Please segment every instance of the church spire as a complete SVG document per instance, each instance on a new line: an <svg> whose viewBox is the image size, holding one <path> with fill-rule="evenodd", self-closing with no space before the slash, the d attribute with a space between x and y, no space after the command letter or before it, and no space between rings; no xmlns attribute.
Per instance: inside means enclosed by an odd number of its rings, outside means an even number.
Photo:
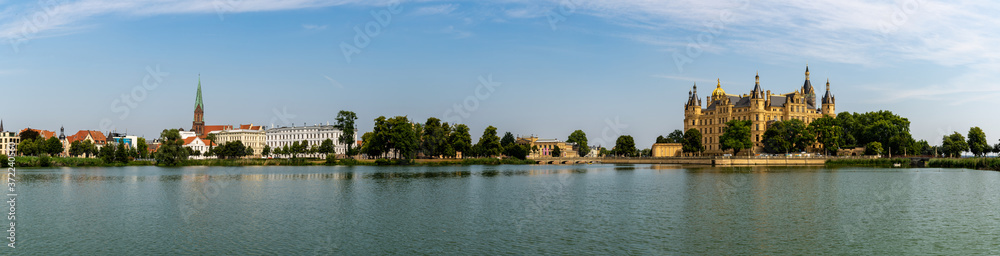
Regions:
<svg viewBox="0 0 1000 256"><path fill-rule="evenodd" d="M0 121L0 132L1 132L5 131L3 127L3 122L1 118Z"/></svg>
<svg viewBox="0 0 1000 256"><path fill-rule="evenodd" d="M202 107L200 108L204 109L202 98L202 91L201 86L200 75L199 73L198 84L196 99L196 103L195 108Z"/></svg>

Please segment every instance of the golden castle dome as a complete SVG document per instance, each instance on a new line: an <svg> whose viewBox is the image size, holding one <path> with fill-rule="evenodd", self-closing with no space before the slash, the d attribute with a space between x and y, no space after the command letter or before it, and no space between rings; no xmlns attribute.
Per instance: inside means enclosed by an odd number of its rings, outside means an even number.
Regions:
<svg viewBox="0 0 1000 256"><path fill-rule="evenodd" d="M717 99L721 98L726 97L726 93L725 92L721 87L721 81L717 79L717 88L713 91L712 96L713 99Z"/></svg>

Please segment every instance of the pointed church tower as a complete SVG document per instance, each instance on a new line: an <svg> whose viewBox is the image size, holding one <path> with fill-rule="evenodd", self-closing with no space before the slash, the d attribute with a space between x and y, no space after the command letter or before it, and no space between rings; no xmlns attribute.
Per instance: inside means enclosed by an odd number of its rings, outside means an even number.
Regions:
<svg viewBox="0 0 1000 256"><path fill-rule="evenodd" d="M203 135L205 123L203 118L204 110L200 77L200 73L198 83L194 114L194 119L191 131L193 131L199 136Z"/></svg>

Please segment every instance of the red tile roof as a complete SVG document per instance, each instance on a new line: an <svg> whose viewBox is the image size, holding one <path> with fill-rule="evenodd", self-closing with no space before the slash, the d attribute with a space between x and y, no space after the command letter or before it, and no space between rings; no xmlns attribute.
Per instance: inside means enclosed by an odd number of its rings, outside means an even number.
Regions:
<svg viewBox="0 0 1000 256"><path fill-rule="evenodd" d="M24 129L19 132L22 133L26 131L31 130L38 132L40 136L44 138L44 139L48 139L57 135L52 131L42 130L27 128Z"/></svg>
<svg viewBox="0 0 1000 256"><path fill-rule="evenodd" d="M246 125L242 124L241 124L239 129L254 130L261 130L265 129L263 127L258 125L256 126L255 126L251 124Z"/></svg>
<svg viewBox="0 0 1000 256"><path fill-rule="evenodd" d="M88 135L95 141L95 144L104 144L106 141L106 137L102 132L86 130L82 130L77 132L77 133L73 135L67 136L67 140L70 144L71 142L85 140Z"/></svg>
<svg viewBox="0 0 1000 256"><path fill-rule="evenodd" d="M199 137L204 139L209 133L215 131L232 130L234 126L230 125L205 125L203 129L203 134Z"/></svg>
<svg viewBox="0 0 1000 256"><path fill-rule="evenodd" d="M219 146L216 144L214 144L210 141L206 139L203 139L195 137L189 137L185 139L184 140L184 144L182 145L187 145L193 142L196 138L201 140L203 143L204 144L210 146Z"/></svg>

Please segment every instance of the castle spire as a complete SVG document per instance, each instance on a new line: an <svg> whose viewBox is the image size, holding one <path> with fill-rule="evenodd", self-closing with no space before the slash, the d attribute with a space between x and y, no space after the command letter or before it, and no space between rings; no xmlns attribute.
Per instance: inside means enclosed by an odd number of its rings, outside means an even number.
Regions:
<svg viewBox="0 0 1000 256"><path fill-rule="evenodd" d="M3 127L3 123L1 118L0 121L0 132L1 132L5 131Z"/></svg>
<svg viewBox="0 0 1000 256"><path fill-rule="evenodd" d="M805 72L806 80L810 80L810 74L808 65L807 64Z"/></svg>

